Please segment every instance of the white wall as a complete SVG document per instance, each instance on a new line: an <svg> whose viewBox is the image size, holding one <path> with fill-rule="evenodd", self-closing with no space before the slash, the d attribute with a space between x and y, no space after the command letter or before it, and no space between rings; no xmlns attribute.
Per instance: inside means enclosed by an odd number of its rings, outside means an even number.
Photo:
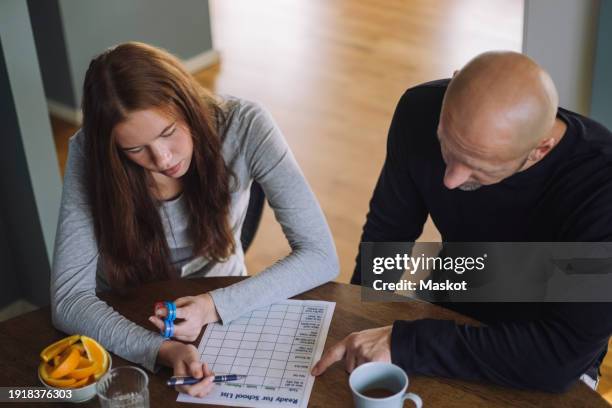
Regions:
<svg viewBox="0 0 612 408"><path fill-rule="evenodd" d="M21 0L1 0L0 5L0 97L0 122L2 126L3 155L0 161L0 195L2 199L0 216L3 220L0 224L4 238L0 240L2 259L1 281L16 281L20 290L19 297L24 296L33 303L40 305L49 302L49 275L59 209L61 186L59 171L44 95L42 82L26 3Z"/></svg>
<svg viewBox="0 0 612 408"><path fill-rule="evenodd" d="M595 60L595 64L593 84L593 93L591 109L591 117L612 129L612 0L603 0L600 7L597 46L597 54Z"/></svg>
<svg viewBox="0 0 612 408"><path fill-rule="evenodd" d="M91 59L110 46L127 41L140 41L164 48L181 58L189 69L200 69L217 61L217 53L213 50L208 0L183 0L176 2L161 0L103 0L27 0L45 87L50 109L53 114L71 122L79 123L83 80Z"/></svg>
<svg viewBox="0 0 612 408"><path fill-rule="evenodd" d="M523 46L523 52L533 58L550 73L559 91L561 106L582 114L588 115L590 111L593 69L599 0L525 0L525 10Z"/></svg>

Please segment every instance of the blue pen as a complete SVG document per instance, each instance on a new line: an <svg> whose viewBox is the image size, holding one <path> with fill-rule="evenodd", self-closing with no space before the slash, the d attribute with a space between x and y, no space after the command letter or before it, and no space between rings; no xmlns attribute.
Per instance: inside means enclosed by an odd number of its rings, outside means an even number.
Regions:
<svg viewBox="0 0 612 408"><path fill-rule="evenodd" d="M167 386L186 385L191 385L199 382L203 379L200 379L188 376L172 376L167 381ZM228 375L223 375L215 376L213 382L216 383L224 382L235 381L246 378L246 375L239 375L232 374Z"/></svg>

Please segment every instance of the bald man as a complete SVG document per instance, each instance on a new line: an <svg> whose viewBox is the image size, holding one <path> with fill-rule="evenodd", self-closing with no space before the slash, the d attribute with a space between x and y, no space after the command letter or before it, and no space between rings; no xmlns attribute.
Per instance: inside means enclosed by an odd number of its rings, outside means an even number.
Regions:
<svg viewBox="0 0 612 408"><path fill-rule="evenodd" d="M612 241L612 134L599 123L559 107L557 92L549 75L531 59L518 53L493 52L480 55L468 63L453 79L430 82L407 90L399 102L389 130L386 159L371 201L361 242L413 242L420 236L426 219L430 215L445 242L499 242ZM393 361L408 373L492 382L508 386L556 392L563 391L581 377L593 387L612 329L612 309L608 303L475 304L458 303L444 305L479 320L487 326L475 327L437 320L396 321L393 325L352 334L328 350L313 370L314 375L321 375L330 364L343 359L348 372L366 361ZM361 283L359 257L352 282Z"/></svg>

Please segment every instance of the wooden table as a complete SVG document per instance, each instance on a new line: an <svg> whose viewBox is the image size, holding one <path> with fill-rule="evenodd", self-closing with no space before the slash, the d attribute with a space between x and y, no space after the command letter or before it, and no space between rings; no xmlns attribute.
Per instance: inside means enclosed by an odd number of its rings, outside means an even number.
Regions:
<svg viewBox="0 0 612 408"><path fill-rule="evenodd" d="M498 386L472 383L456 380L411 376L409 389L422 397L425 407L495 407L500 406L537 407L609 407L608 403L596 393L580 382L563 394L551 394L516 390ZM352 332L390 324L395 320L429 318L454 320L461 323L476 323L470 319L443 308L422 302L370 303L361 302L360 287L345 284L329 283L297 297L303 299L336 301L336 307L326 343L326 349ZM39 352L47 345L66 335L52 328L49 306L4 322L0 323L0 386L38 386L37 369L39 362ZM110 294L100 296L126 317L144 327L152 328L146 317L150 315L154 301L201 293L236 282L239 278L203 278L199 279L158 282L140 287L123 298ZM316 407L352 407L352 399L348 385L348 376L341 363L337 363L315 381L309 406ZM154 375L149 372L150 380L149 390L152 407L163 407L179 405L194 408L195 404L180 404L176 402L177 392L165 386L165 380L172 374L168 368ZM113 367L130 364L113 354ZM96 399L80 406L99 406ZM43 407L44 403L37 403L32 406ZM59 407L56 402L47 406Z"/></svg>

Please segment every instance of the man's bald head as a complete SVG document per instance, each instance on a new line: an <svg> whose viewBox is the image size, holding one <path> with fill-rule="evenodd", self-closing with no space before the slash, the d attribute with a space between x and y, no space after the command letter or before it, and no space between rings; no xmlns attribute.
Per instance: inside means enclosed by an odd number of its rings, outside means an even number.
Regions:
<svg viewBox="0 0 612 408"><path fill-rule="evenodd" d="M555 123L558 101L558 95L553 82L548 73L527 56L513 52L487 52L476 57L457 73L448 86L443 103L438 132L444 150L445 144L447 156L456 156L464 161L482 161L489 167L495 167L496 163L505 163L509 166L513 161L525 159L527 155L549 137ZM484 182L475 184L492 184ZM469 167L470 163L463 163Z"/></svg>

